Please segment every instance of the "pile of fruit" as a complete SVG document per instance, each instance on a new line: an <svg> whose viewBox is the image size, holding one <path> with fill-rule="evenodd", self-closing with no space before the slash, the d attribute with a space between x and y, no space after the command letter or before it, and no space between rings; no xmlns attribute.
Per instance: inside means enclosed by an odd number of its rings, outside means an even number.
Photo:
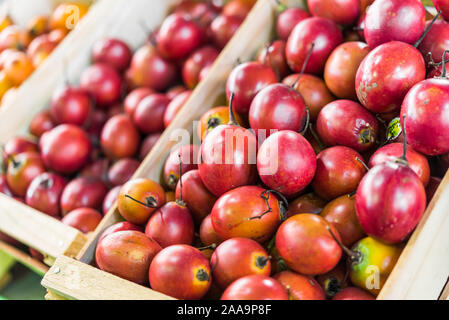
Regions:
<svg viewBox="0 0 449 320"><path fill-rule="evenodd" d="M449 8L444 1L433 0L439 13L435 17L427 12L420 0L385 0L365 1L307 0L309 11L298 8L288 8L280 2L276 28L277 38L263 48L254 61L241 63L232 70L225 85L229 106L213 108L202 116L197 134L201 139L201 145L186 145L171 151L164 165L162 183L143 178L133 179L123 185L118 194L118 210L125 220L110 227L102 234L96 249L96 264L101 269L178 299L375 299L393 268L407 240L418 224L448 165L449 82L446 77L445 51L449 33ZM166 191L176 191L176 200L166 198Z"/></svg>
<svg viewBox="0 0 449 320"><path fill-rule="evenodd" d="M35 17L30 20L26 28L23 28L15 24L12 18L7 14L0 18L0 101L6 100L8 96L13 94L15 89L21 85L33 72L50 54L55 48L74 27L78 21L70 17L76 12L76 17L80 19L88 12L88 6L78 3L66 2L57 6L50 16L40 15Z"/></svg>

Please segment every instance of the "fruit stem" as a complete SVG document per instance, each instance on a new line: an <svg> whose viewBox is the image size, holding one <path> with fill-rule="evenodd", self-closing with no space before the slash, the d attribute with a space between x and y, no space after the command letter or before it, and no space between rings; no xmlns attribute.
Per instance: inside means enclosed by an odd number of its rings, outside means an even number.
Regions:
<svg viewBox="0 0 449 320"><path fill-rule="evenodd" d="M358 157L356 157L356 160L360 162L368 172L370 169L363 160Z"/></svg>
<svg viewBox="0 0 449 320"><path fill-rule="evenodd" d="M340 247L348 256L352 257L354 255L354 251L351 250L345 246L343 244L335 235L329 226L327 224L326 228L327 230Z"/></svg>
<svg viewBox="0 0 449 320"><path fill-rule="evenodd" d="M151 208L157 208L157 203L153 196L146 198L146 203L140 201L134 198L129 195L126 194L125 197L130 199L146 207Z"/></svg>
<svg viewBox="0 0 449 320"><path fill-rule="evenodd" d="M424 39L432 27L435 21L437 20L441 13L441 10L439 10L435 17L432 20L429 25L424 31L422 35L414 45L415 48L417 48L421 43Z"/></svg>
<svg viewBox="0 0 449 320"><path fill-rule="evenodd" d="M310 119L310 111L308 107L306 106L305 105L306 109L307 116L305 124L303 128L299 133L304 136L307 131L308 127L309 129Z"/></svg>
<svg viewBox="0 0 449 320"><path fill-rule="evenodd" d="M269 197L270 193L273 193L277 195L281 198L281 203L280 201L279 205L281 216L281 220L284 221L286 217L285 215L287 211L288 205L288 200L282 194L275 190L265 190L260 195L263 200L264 198L267 208L267 210L261 214L261 215L248 218L248 220L262 219L265 215L273 211L269 203Z"/></svg>
<svg viewBox="0 0 449 320"><path fill-rule="evenodd" d="M12 163L14 168L18 167L20 163L14 159L14 157L12 155L8 154L7 156L8 162L11 162Z"/></svg>
<svg viewBox="0 0 449 320"><path fill-rule="evenodd" d="M446 59L445 61L446 54L449 50L445 50L443 53L442 60L442 72L440 78L447 78L446 73L447 75L445 64L446 66Z"/></svg>
<svg viewBox="0 0 449 320"><path fill-rule="evenodd" d="M180 197L176 202L180 205L185 206L185 202L184 204L183 199L182 191L183 193L182 173L182 163L181 154L178 154L179 162L179 174L180 192Z"/></svg>
<svg viewBox="0 0 449 320"><path fill-rule="evenodd" d="M402 118L402 122L403 126L402 125L403 141L403 153L401 157L397 159L399 160L399 162L403 163L408 166L408 161L406 157L407 153L407 140L405 124L406 117L405 113Z"/></svg>
<svg viewBox="0 0 449 320"><path fill-rule="evenodd" d="M211 245L198 248L196 248L200 251L209 250L209 249L211 250L215 250L217 248L217 244L214 243L212 244Z"/></svg>
<svg viewBox="0 0 449 320"><path fill-rule="evenodd" d="M318 144L321 151L325 149L325 145L324 144L319 137L313 128L313 124L311 123L309 123L309 129L312 135Z"/></svg>
<svg viewBox="0 0 449 320"><path fill-rule="evenodd" d="M313 51L315 44L314 42L313 42L308 52L305 60L302 67L301 71L295 81L292 85L292 86L290 87L295 88L301 77L304 73L311 55Z"/></svg>
<svg viewBox="0 0 449 320"><path fill-rule="evenodd" d="M228 125L233 125L238 126L238 125L235 118L233 111L233 107L234 97L235 96L234 92L231 92L229 106L229 119Z"/></svg>

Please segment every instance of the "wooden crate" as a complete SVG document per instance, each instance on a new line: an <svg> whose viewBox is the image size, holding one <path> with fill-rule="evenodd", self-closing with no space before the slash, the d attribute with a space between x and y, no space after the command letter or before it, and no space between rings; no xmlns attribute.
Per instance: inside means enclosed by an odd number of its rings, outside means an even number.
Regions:
<svg viewBox="0 0 449 320"><path fill-rule="evenodd" d="M433 300L449 297L449 288L444 289L449 273L449 243L446 238L449 231L449 172L444 178L432 201L429 205L420 223L409 240L388 280L379 295L377 299L425 299ZM134 177L145 177L159 181L162 167L171 147L177 143L177 129L182 128L192 132L192 122L198 119L205 111L214 106L214 102L223 92L226 79L238 59L245 61L250 60L259 49L271 39L276 7L275 0L259 0L244 24L222 53L212 68L207 78L200 84L184 107L142 164ZM98 237L106 228L122 219L116 208L113 208L103 220L89 241L78 256L78 261L64 257L58 258L41 283L49 290L49 298L80 299L104 299L104 292L120 287L125 291L136 286L128 281L126 289L123 280L110 275L106 278L105 273L89 265L93 262ZM155 296L155 292L150 289L138 286L143 299L164 299L165 297ZM107 298L131 299L135 298L133 292L120 292L116 297L112 296ZM285 1L285 3L299 5L302 1ZM80 278L76 279L77 275L87 275L89 279ZM95 291L95 287L101 285L104 291ZM65 284L76 284L77 290Z"/></svg>

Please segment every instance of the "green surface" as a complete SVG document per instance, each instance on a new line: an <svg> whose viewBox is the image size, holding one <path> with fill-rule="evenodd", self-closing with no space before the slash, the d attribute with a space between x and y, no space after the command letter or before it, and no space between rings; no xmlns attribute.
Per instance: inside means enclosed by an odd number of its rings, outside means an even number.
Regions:
<svg viewBox="0 0 449 320"><path fill-rule="evenodd" d="M0 293L0 300L43 300L46 293L46 291L40 284L42 278L38 275L24 266L20 264L16 264L11 271L13 276L11 283L4 289Z"/></svg>

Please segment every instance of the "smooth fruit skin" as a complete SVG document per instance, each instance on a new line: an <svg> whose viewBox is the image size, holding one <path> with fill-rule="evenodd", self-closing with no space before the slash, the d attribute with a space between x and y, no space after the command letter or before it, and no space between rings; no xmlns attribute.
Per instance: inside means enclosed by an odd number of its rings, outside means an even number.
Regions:
<svg viewBox="0 0 449 320"><path fill-rule="evenodd" d="M261 90L252 101L249 112L249 122L251 127L258 136L260 142L261 137L259 134L267 137L271 134L271 130L291 130L297 132L301 132L306 124L307 118L307 110L304 101L299 93L294 89L286 85L277 83L270 85Z"/></svg>
<svg viewBox="0 0 449 320"><path fill-rule="evenodd" d="M213 282L223 289L226 289L231 283L240 278L251 275L259 275L270 276L271 270L271 264L267 252L260 244L253 240L245 238L232 238L221 243L214 251L211 258L211 265Z"/></svg>
<svg viewBox="0 0 449 320"><path fill-rule="evenodd" d="M239 279L233 282L224 292L220 300L288 300L289 297L284 287L275 279L261 275L251 275Z"/></svg>
<svg viewBox="0 0 449 320"><path fill-rule="evenodd" d="M150 266L149 275L150 285L152 289L177 299L192 300L200 299L206 294L210 287L211 283L211 269L208 261L199 250L187 245L176 245L165 248L157 254Z"/></svg>
<svg viewBox="0 0 449 320"><path fill-rule="evenodd" d="M370 237L367 237L362 239L353 246L352 249L361 252L362 258L360 262L354 263L348 260L348 265L350 269L350 279L353 284L360 288L368 291L377 296L394 267L402 251L402 246L392 245L385 244Z"/></svg>
<svg viewBox="0 0 449 320"><path fill-rule="evenodd" d="M94 108L93 101L90 95L85 89L67 86L61 88L54 93L51 101L50 110L52 118L56 123L61 124L66 123L81 126L85 125L89 119L91 114L91 110Z"/></svg>
<svg viewBox="0 0 449 320"><path fill-rule="evenodd" d="M285 53L286 41L276 40L270 44L260 51L256 59L259 62L271 67L280 78L284 78L286 76L291 72L288 65L286 60Z"/></svg>
<svg viewBox="0 0 449 320"><path fill-rule="evenodd" d="M183 200L186 204L189 209L196 224L196 225L200 225L204 218L209 215L217 199L217 197L210 192L205 186L201 179L200 175L199 170L192 170L183 174L182 179L182 194ZM179 180L176 189L176 198L180 199L179 198L181 193L181 186Z"/></svg>
<svg viewBox="0 0 449 320"><path fill-rule="evenodd" d="M421 154L415 151L409 146L407 146L407 152L406 157L410 167L418 176L421 180L424 186L427 186L430 178L430 169L429 162L427 158ZM402 156L403 152L403 143L392 143L384 146L378 149L371 157L369 161L368 166L371 168L379 164L389 161L394 161L398 158ZM409 140L408 131L407 133L407 140Z"/></svg>
<svg viewBox="0 0 449 320"><path fill-rule="evenodd" d="M290 271L283 271L276 274L272 277L284 286L287 291L289 295L289 300L325 300L325 295L323 290L319 284L314 278L310 276L306 276Z"/></svg>
<svg viewBox="0 0 449 320"><path fill-rule="evenodd" d="M331 229L335 236L339 238L338 232L335 227L319 216L312 214L298 214L284 221L279 228L276 234L276 246L281 257L290 269L305 275L316 275L325 273L331 270L336 266L340 259L342 254L342 250L326 228L327 226Z"/></svg>
<svg viewBox="0 0 449 320"><path fill-rule="evenodd" d="M343 289L335 295L332 299L333 300L375 300L375 297L369 293L363 290L356 287L348 287L344 289Z"/></svg>
<svg viewBox="0 0 449 320"><path fill-rule="evenodd" d="M166 17L159 30L157 40L157 49L165 58L173 60L185 58L198 47L201 45L204 36L200 27L191 19L186 15L175 13Z"/></svg>
<svg viewBox="0 0 449 320"><path fill-rule="evenodd" d="M317 167L315 176L312 182L312 187L315 193L322 198L328 200L334 199L342 195L350 193L355 191L359 183L367 171L360 161L363 160L362 156L351 148L340 146L336 146L324 150L317 155Z"/></svg>
<svg viewBox="0 0 449 320"><path fill-rule="evenodd" d="M93 63L105 63L109 65L115 69L120 72L124 70L129 66L132 56L132 52L128 45L125 42L118 39L111 38L107 38L96 41L92 49L92 59Z"/></svg>
<svg viewBox="0 0 449 320"><path fill-rule="evenodd" d="M102 239L103 239L109 235L120 231L136 231L143 232L143 228L140 226L138 226L127 221L123 221L114 224L104 230L100 237L98 241L99 244Z"/></svg>
<svg viewBox="0 0 449 320"><path fill-rule="evenodd" d="M273 134L264 141L260 147L257 158L257 167L261 180L270 188L280 192L288 197L294 196L307 187L314 177L316 170L316 158L315 153L309 142L302 136L298 133L287 130L283 130Z"/></svg>
<svg viewBox="0 0 449 320"><path fill-rule="evenodd" d="M352 246L357 241L361 239L365 236L365 233L360 225L356 214L355 205L355 195L343 195L328 203L323 209L320 215L337 229L343 244L348 247Z"/></svg>
<svg viewBox="0 0 449 320"><path fill-rule="evenodd" d="M138 157L140 161L143 161L145 158L150 152L154 146L158 141L162 133L158 132L149 135L145 138L143 140L141 144L139 153L139 157Z"/></svg>
<svg viewBox="0 0 449 320"><path fill-rule="evenodd" d="M110 162L108 159L104 158L100 158L85 166L81 172L76 176L78 177L91 178L95 178L101 180L106 183L109 183L108 178L108 173L110 166Z"/></svg>
<svg viewBox="0 0 449 320"><path fill-rule="evenodd" d="M372 168L361 181L356 194L356 208L357 216L363 229L367 234L384 242L390 244L398 243L404 240L413 230L420 220L424 212L426 205L426 195L424 187L421 181L414 171L404 164L393 162L386 162Z"/></svg>
<svg viewBox="0 0 449 320"><path fill-rule="evenodd" d="M170 87L170 85L177 79L177 69L176 65L164 59L157 50L156 48L149 44L143 46L136 51L133 56L130 67L126 73L126 77L129 83L132 88L145 87L159 91L163 91Z"/></svg>
<svg viewBox="0 0 449 320"><path fill-rule="evenodd" d="M154 93L154 90L151 89L146 87L140 87L131 91L126 97L124 101L124 109L126 114L131 118L132 118L137 107L142 100L146 97Z"/></svg>
<svg viewBox="0 0 449 320"><path fill-rule="evenodd" d="M449 133L447 129L449 124L447 120L449 116L449 82L447 79L435 78L433 79L428 79L419 83L412 88L407 95L402 104L401 113L401 120L406 115L405 125L407 136L407 143L415 150L429 156L440 155L449 152Z"/></svg>
<svg viewBox="0 0 449 320"><path fill-rule="evenodd" d="M119 101L122 93L123 81L117 71L108 65L103 63L97 63L92 65L83 72L80 79L80 86L92 94L98 107L105 108Z"/></svg>
<svg viewBox="0 0 449 320"><path fill-rule="evenodd" d="M96 228L103 218L101 214L97 211L91 208L79 208L70 212L62 218L61 222L74 228L80 231L85 234L95 231Z"/></svg>
<svg viewBox="0 0 449 320"><path fill-rule="evenodd" d="M109 168L108 175L108 181L114 186L122 185L132 178L134 173L140 165L140 162L134 159L130 158L121 159Z"/></svg>
<svg viewBox="0 0 449 320"><path fill-rule="evenodd" d="M51 116L50 112L48 110L44 110L35 116L32 120L30 124L29 130L31 134L39 138L46 132L52 129L56 126L55 122Z"/></svg>
<svg viewBox="0 0 449 320"><path fill-rule="evenodd" d="M267 212L268 208L263 196L266 189L255 186L245 186L231 190L220 197L215 204L211 212L211 219L215 232L224 240L236 237L240 237L249 238L261 243L269 239L274 233L280 222L283 215L278 199L272 194L266 194L271 211Z"/></svg>
<svg viewBox="0 0 449 320"><path fill-rule="evenodd" d="M96 250L96 260L98 267L102 270L113 274L120 277L139 284L144 284L148 283L148 271L155 256L162 248L154 240L150 239L140 232L129 230L115 232L106 236L99 241Z"/></svg>
<svg viewBox="0 0 449 320"><path fill-rule="evenodd" d="M226 85L226 94L229 101L232 92L235 94L233 107L235 112L245 116L248 114L251 103L257 93L267 86L278 82L276 74L270 67L258 62L246 62L248 63L243 63L233 69L229 76Z"/></svg>
<svg viewBox="0 0 449 320"><path fill-rule="evenodd" d="M212 39L215 45L219 49L223 49L233 36L243 22L242 18L235 16L225 15L221 14L213 20L210 26L210 31Z"/></svg>
<svg viewBox="0 0 449 320"><path fill-rule="evenodd" d="M391 41L399 41L413 45L421 36L425 27L425 10L423 4L418 0L378 0L373 3L366 12L364 36L368 45L373 49L382 44Z"/></svg>
<svg viewBox="0 0 449 320"><path fill-rule="evenodd" d="M60 216L60 197L67 183L66 179L54 173L43 173L35 178L28 187L25 200L26 204L34 208L51 216L56 217Z"/></svg>
<svg viewBox="0 0 449 320"><path fill-rule="evenodd" d="M46 167L57 172L65 174L73 173L79 170L88 162L92 147L91 142L86 132L74 125L66 124L62 124L47 132L41 137L39 144L43 161Z"/></svg>
<svg viewBox="0 0 449 320"><path fill-rule="evenodd" d="M116 202L121 188L121 185L119 185L109 190L109 191L106 195L103 201L102 208L103 215L106 215Z"/></svg>
<svg viewBox="0 0 449 320"><path fill-rule="evenodd" d="M178 113L191 96L192 92L191 90L187 90L175 96L170 102L165 110L163 118L164 127L167 128L174 119Z"/></svg>
<svg viewBox="0 0 449 320"><path fill-rule="evenodd" d="M197 135L202 141L208 133L220 125L227 124L229 121L229 107L225 106L216 107L209 110L204 113L201 117L200 122L197 128ZM236 122L241 125L243 124L243 121L239 115L235 113Z"/></svg>
<svg viewBox="0 0 449 320"><path fill-rule="evenodd" d="M313 193L308 193L301 196L289 203L287 214L287 218L297 214L306 213L319 214L326 205L326 201L325 201Z"/></svg>
<svg viewBox="0 0 449 320"><path fill-rule="evenodd" d="M340 25L352 25L356 23L361 13L361 5L360 0L307 0L308 7L312 15L327 18L331 20Z"/></svg>
<svg viewBox="0 0 449 320"><path fill-rule="evenodd" d="M140 225L146 223L151 215L160 207L165 204L165 193L162 187L157 183L151 180L143 178L137 178L129 181L122 186L118 198L118 209L123 218L132 223ZM147 200L152 200L155 208L150 208L138 203L127 197L125 197L126 195L130 196L139 201L147 204Z"/></svg>
<svg viewBox="0 0 449 320"><path fill-rule="evenodd" d="M33 180L38 176L46 171L45 167L40 155L36 152L31 151L18 154L10 159L9 159L6 172L6 178L8 186L15 196L21 197L25 197L27 189Z"/></svg>
<svg viewBox="0 0 449 320"><path fill-rule="evenodd" d="M317 276L316 279L321 286L327 298L331 298L337 294L340 290L348 286L348 272L346 262L343 258L336 267L330 271L324 274Z"/></svg>
<svg viewBox="0 0 449 320"><path fill-rule="evenodd" d="M203 220L200 227L200 239L203 245L205 246L209 246L213 244L214 244L218 245L224 241L220 238L213 228L211 217L211 215L207 215Z"/></svg>
<svg viewBox="0 0 449 320"><path fill-rule="evenodd" d="M164 124L163 120L166 109L170 102L169 98L164 94L151 94L141 100L136 109L133 115L133 121L138 129L144 134L148 134L158 132L164 130Z"/></svg>
<svg viewBox="0 0 449 320"><path fill-rule="evenodd" d="M334 95L341 99L347 99L356 100L357 98L355 87L355 80L356 74L361 62L370 51L370 49L365 43L357 41L353 41L349 42L346 42L336 47L327 60L324 71L324 77L326 85Z"/></svg>
<svg viewBox="0 0 449 320"><path fill-rule="evenodd" d="M69 212L81 207L86 207L96 209L101 209L103 201L108 191L108 189L104 182L96 178L82 178L77 178L69 182L64 189L61 195L60 202L61 210L64 217Z"/></svg>
<svg viewBox="0 0 449 320"><path fill-rule="evenodd" d="M276 30L279 37L283 40L287 40L291 32L298 23L305 19L310 17L310 15L307 11L300 8L293 7L287 9L280 14L277 19L276 24Z"/></svg>
<svg viewBox="0 0 449 320"><path fill-rule="evenodd" d="M357 96L360 101L366 108L375 113L387 113L399 110L402 102L408 91L417 83L425 79L426 71L423 57L418 50L412 46L402 42L396 41L392 41L379 46L370 52L364 59L360 65L356 75L356 88Z"/></svg>
<svg viewBox="0 0 449 320"><path fill-rule="evenodd" d="M145 229L145 234L160 244L162 248L165 248L172 245L183 244L191 245L193 243L194 231L194 225L192 217L188 208L183 203L173 202L168 202L157 210L150 218Z"/></svg>
<svg viewBox="0 0 449 320"><path fill-rule="evenodd" d="M441 10L441 15L445 21L449 20L449 2L446 0L432 0L433 3L438 12L439 11Z"/></svg>
<svg viewBox="0 0 449 320"><path fill-rule="evenodd" d="M199 168L197 162L199 151L199 147L196 145L185 145L179 147L171 152L165 162L163 172L164 181L166 185L171 190L175 190L179 180L181 172L184 174L191 170L195 170ZM180 160L181 162L181 169L180 166Z"/></svg>
<svg viewBox="0 0 449 320"><path fill-rule="evenodd" d="M101 145L103 150L107 156L113 159L118 159L130 157L133 157L139 148L140 138L139 133L130 118L126 115L120 114L113 117L106 122L101 132Z"/></svg>
<svg viewBox="0 0 449 320"><path fill-rule="evenodd" d="M39 152L38 145L32 140L28 138L22 137L14 137L10 139L3 145L2 152L3 162L5 166L8 162L8 158L13 157L21 153L28 152Z"/></svg>
<svg viewBox="0 0 449 320"><path fill-rule="evenodd" d="M306 105L309 109L311 121L316 121L319 113L323 107L334 100L335 98L330 91L322 79L313 75L307 74L303 74L296 83L294 87L296 91L300 93L303 98ZM287 85L292 86L297 79L299 74L292 74L285 78L282 82Z"/></svg>
<svg viewBox="0 0 449 320"><path fill-rule="evenodd" d="M328 19L319 17L312 17L304 20L297 24L291 33L288 39L286 49L286 55L287 61L291 69L296 72L300 72L313 43L315 44L305 69L305 73L319 74L324 70L325 62L331 53L343 40L342 32L334 22Z"/></svg>
<svg viewBox="0 0 449 320"><path fill-rule="evenodd" d="M432 58L434 62L438 63L442 61L443 52L449 47L449 23L443 20L436 20L433 24L431 28L423 40L418 47L419 51L420 51L427 62L429 62L428 52L432 53ZM426 28L430 25L430 21L426 23Z"/></svg>

